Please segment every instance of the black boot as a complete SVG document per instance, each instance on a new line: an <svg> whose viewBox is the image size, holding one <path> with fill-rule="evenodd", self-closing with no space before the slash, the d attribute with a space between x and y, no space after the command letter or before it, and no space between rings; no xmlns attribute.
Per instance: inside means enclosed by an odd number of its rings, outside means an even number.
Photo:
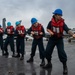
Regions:
<svg viewBox="0 0 75 75"><path fill-rule="evenodd" d="M25 58L22 56L21 55L20 60L23 60Z"/></svg>
<svg viewBox="0 0 75 75"><path fill-rule="evenodd" d="M42 61L40 65L41 67L45 65L45 60L43 58Z"/></svg>
<svg viewBox="0 0 75 75"><path fill-rule="evenodd" d="M63 64L63 74L67 74L68 72L67 64Z"/></svg>
<svg viewBox="0 0 75 75"><path fill-rule="evenodd" d="M20 56L19 52L15 57L17 58L21 57Z"/></svg>
<svg viewBox="0 0 75 75"><path fill-rule="evenodd" d="M53 68L52 67L52 63L51 62L47 62L49 63L42 67L45 69Z"/></svg>
<svg viewBox="0 0 75 75"><path fill-rule="evenodd" d="M7 56L10 54L7 52L6 52L2 55Z"/></svg>
<svg viewBox="0 0 75 75"><path fill-rule="evenodd" d="M2 56L4 56L4 50L2 50Z"/></svg>
<svg viewBox="0 0 75 75"><path fill-rule="evenodd" d="M23 60L24 59L24 55L22 53L22 57L21 55L20 60Z"/></svg>
<svg viewBox="0 0 75 75"><path fill-rule="evenodd" d="M29 63L33 62L33 58L31 57L28 61L27 59L27 63Z"/></svg>
<svg viewBox="0 0 75 75"><path fill-rule="evenodd" d="M13 52L12 57L15 57L15 52Z"/></svg>

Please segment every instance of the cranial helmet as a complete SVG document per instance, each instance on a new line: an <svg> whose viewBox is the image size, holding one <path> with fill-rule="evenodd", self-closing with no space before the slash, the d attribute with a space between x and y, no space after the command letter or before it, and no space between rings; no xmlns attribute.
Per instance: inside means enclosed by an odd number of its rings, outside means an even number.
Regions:
<svg viewBox="0 0 75 75"><path fill-rule="evenodd" d="M7 26L11 26L11 22L7 22Z"/></svg>
<svg viewBox="0 0 75 75"><path fill-rule="evenodd" d="M63 14L62 10L61 9L57 9L52 13L54 14L58 14L62 16Z"/></svg>
<svg viewBox="0 0 75 75"><path fill-rule="evenodd" d="M32 18L31 21L32 24L36 23L38 20L36 18Z"/></svg>

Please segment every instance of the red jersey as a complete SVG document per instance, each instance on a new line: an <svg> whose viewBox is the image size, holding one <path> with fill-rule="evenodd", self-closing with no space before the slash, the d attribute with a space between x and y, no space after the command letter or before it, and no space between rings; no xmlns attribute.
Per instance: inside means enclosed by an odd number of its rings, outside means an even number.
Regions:
<svg viewBox="0 0 75 75"><path fill-rule="evenodd" d="M64 20L61 18L57 23L54 18L52 18L51 23L52 29L51 29L55 36L56 34L57 37L61 37L63 34L63 30Z"/></svg>
<svg viewBox="0 0 75 75"><path fill-rule="evenodd" d="M14 27L12 26L7 26L6 30L7 34L13 34L14 30Z"/></svg>
<svg viewBox="0 0 75 75"><path fill-rule="evenodd" d="M36 28L33 24L32 27L32 31L37 35L33 35L33 37L37 39L42 38L42 35L41 37L40 32L42 32L42 25L40 24L39 23L37 27Z"/></svg>
<svg viewBox="0 0 75 75"><path fill-rule="evenodd" d="M25 31L26 31L24 26L22 24L21 26L17 26L16 29L18 35L19 33L19 36L24 37L25 35Z"/></svg>
<svg viewBox="0 0 75 75"><path fill-rule="evenodd" d="M0 34L4 33L4 32L3 28L0 28Z"/></svg>

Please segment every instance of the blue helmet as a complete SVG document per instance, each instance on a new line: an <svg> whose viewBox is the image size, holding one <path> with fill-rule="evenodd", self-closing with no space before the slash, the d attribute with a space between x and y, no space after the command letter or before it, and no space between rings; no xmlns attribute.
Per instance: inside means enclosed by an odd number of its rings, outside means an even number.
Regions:
<svg viewBox="0 0 75 75"><path fill-rule="evenodd" d="M57 9L52 13L54 14L58 14L62 16L63 13L61 9Z"/></svg>
<svg viewBox="0 0 75 75"><path fill-rule="evenodd" d="M7 26L11 26L11 22L7 22Z"/></svg>
<svg viewBox="0 0 75 75"><path fill-rule="evenodd" d="M38 20L36 18L32 18L31 21L32 24L36 23Z"/></svg>
<svg viewBox="0 0 75 75"><path fill-rule="evenodd" d="M15 23L16 25L17 26L22 22L18 21Z"/></svg>

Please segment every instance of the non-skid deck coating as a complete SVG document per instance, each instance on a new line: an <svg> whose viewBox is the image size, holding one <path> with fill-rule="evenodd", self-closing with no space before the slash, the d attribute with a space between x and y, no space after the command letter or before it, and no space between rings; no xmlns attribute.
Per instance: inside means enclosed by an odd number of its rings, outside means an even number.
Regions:
<svg viewBox="0 0 75 75"><path fill-rule="evenodd" d="M10 50L10 48L8 45L9 51L9 57L7 58L3 56L1 56L1 50L0 53L0 75L63 75L63 67L61 62L59 61L56 47L55 46L54 51L52 57L52 67L53 65L52 69L45 70L40 67L41 60L40 60L39 56L38 47L34 58L34 62L33 63L29 63L25 62L27 61L27 58L28 60L30 56L31 46L32 41L26 41L25 44L26 44L25 49L26 53L24 57L25 57L24 60L21 61L19 58L13 58L11 57L12 53ZM70 43L67 42L67 39L64 39L64 43L66 54L67 52L68 59L67 63L68 67L68 74L66 75L75 75L75 41L73 41ZM44 46L46 49L47 42L48 41L44 41Z"/></svg>

